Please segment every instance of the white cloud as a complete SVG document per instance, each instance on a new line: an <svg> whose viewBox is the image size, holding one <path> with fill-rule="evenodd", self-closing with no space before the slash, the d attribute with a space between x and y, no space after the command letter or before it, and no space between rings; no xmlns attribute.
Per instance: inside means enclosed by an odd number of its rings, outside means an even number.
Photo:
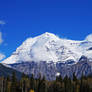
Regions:
<svg viewBox="0 0 92 92"><path fill-rule="evenodd" d="M4 59L5 57L5 55L1 53L0 54L0 60Z"/></svg>
<svg viewBox="0 0 92 92"><path fill-rule="evenodd" d="M92 42L92 34L89 34L86 38L85 40Z"/></svg>
<svg viewBox="0 0 92 92"><path fill-rule="evenodd" d="M2 36L2 32L0 32L0 43L1 45L3 41Z"/></svg>
<svg viewBox="0 0 92 92"><path fill-rule="evenodd" d="M0 61L5 58L5 55L1 53L0 54ZM0 32L0 43L1 45L3 41L2 36L2 32Z"/></svg>
<svg viewBox="0 0 92 92"><path fill-rule="evenodd" d="M4 21L0 20L0 24L2 25L6 24Z"/></svg>

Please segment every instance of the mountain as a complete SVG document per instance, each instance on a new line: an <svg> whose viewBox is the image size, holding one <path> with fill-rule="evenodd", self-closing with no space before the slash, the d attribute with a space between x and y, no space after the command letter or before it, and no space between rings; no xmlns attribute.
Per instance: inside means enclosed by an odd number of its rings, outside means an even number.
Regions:
<svg viewBox="0 0 92 92"><path fill-rule="evenodd" d="M88 35L83 41L78 41L61 38L51 33L46 32L46 33L43 34L39 36L33 38L29 38L20 45L12 55L3 61L2 60L2 64L4 64L10 66L12 68L29 75L33 73L36 78L40 77L39 76L40 73L42 77L45 76L47 80L54 80L60 73L64 78L67 75L72 78L73 73L75 73L78 78L80 78L82 74L86 75L92 74L92 40L92 34Z"/></svg>
<svg viewBox="0 0 92 92"><path fill-rule="evenodd" d="M0 64L0 76L8 77L9 75L11 77L13 72L16 73L16 76L18 79L21 78L21 74L22 76L21 72L15 70L11 68L4 66L6 65Z"/></svg>
<svg viewBox="0 0 92 92"><path fill-rule="evenodd" d="M22 44L22 45L17 48L15 52L13 52L13 54L8 58L1 63L11 64L16 63L27 62L36 61L34 62L44 61L51 62L49 61L58 62L58 61L65 62L71 60L75 62L77 62L82 55L89 57L87 58L92 58L92 49L91 51L92 45L92 39L91 41L92 35L87 36L85 40L81 41L77 41L71 40L60 38L57 36L51 33L50 33L47 32L43 34L39 36L33 38L29 38L25 41Z"/></svg>
<svg viewBox="0 0 92 92"><path fill-rule="evenodd" d="M75 73L75 75L79 78L80 78L82 74L86 76L90 75L91 73L92 75L92 61L88 61L90 60L87 58L88 57L82 56L77 63L73 64L71 63L74 61L65 62L67 63L57 62L55 63L51 61L52 62L47 63L46 61L41 61L38 63L33 61L31 62L26 62L18 63L10 64L8 65L12 67L12 68L17 70L18 71L23 72L28 75L29 75L33 74L35 78L38 78L40 75L41 73L41 77L45 76L47 80L55 80L56 78L56 76L60 75L64 78L66 75L71 78L73 77L73 73Z"/></svg>

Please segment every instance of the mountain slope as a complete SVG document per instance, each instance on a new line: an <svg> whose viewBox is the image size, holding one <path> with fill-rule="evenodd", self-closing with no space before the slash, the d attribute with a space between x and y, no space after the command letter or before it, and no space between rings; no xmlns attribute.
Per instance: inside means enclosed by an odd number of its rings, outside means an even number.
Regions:
<svg viewBox="0 0 92 92"><path fill-rule="evenodd" d="M43 34L39 36L33 38L29 38L25 41L23 43L20 47L17 48L15 52L13 52L13 54L8 58L1 63L11 64L15 63L30 62L34 61L36 62L45 61L49 63L51 61L53 61L55 63L59 61L62 62L66 62L70 60L74 61L75 64L83 54L84 55L91 59L92 57L92 50L89 48L92 48L92 39L91 41L92 35L87 36L85 40L81 41L77 41L65 39L62 39L55 35L51 33L46 32L46 33Z"/></svg>
<svg viewBox="0 0 92 92"><path fill-rule="evenodd" d="M17 70L18 71L23 72L28 75L29 75L33 74L35 78L38 78L40 75L38 74L41 74L41 77L46 76L44 77L48 80L54 80L56 79L56 75L57 76L60 74L63 78L67 75L71 78L73 77L73 73L75 73L78 78L80 78L82 74L86 76L90 75L91 73L92 75L92 61L88 61L90 60L86 57L84 56L82 56L76 64L71 64L71 62L73 61L64 63L60 62L55 62L57 63L51 62L47 63L46 61L41 62L41 61L38 63L33 61L31 62L26 62L13 64L9 64L12 68Z"/></svg>
<svg viewBox="0 0 92 92"><path fill-rule="evenodd" d="M91 37L92 39L92 34L87 36L85 40L81 41L77 41L60 38L57 36L51 33L47 33L47 32L39 36L33 38L29 38L25 41L23 43L20 47L18 47L14 53L8 58L2 62L4 64L9 66L14 69L15 69L20 72L23 72L28 75L34 74L35 78L38 78L40 73L42 77L45 76L47 80L55 80L56 76L60 74L63 78L64 77L67 75L72 78L73 73L75 73L78 78L80 78L82 74L86 75L92 74L92 42Z"/></svg>
<svg viewBox="0 0 92 92"><path fill-rule="evenodd" d="M12 76L12 73L15 72L16 74L16 76L18 79L21 78L22 73L11 68L4 66L6 65L0 64L0 76L5 76L3 77Z"/></svg>

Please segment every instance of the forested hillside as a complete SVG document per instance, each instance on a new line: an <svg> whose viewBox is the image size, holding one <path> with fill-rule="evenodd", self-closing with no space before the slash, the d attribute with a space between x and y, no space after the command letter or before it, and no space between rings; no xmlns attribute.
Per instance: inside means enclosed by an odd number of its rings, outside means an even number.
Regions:
<svg viewBox="0 0 92 92"><path fill-rule="evenodd" d="M44 78L41 78L41 76L39 73L39 77L38 79L34 79L34 78L33 74L30 78L24 74L22 74L22 76L20 80L16 78L16 74L13 72L11 77L9 77L9 76L5 78L6 77L1 76L3 77L0 77L0 92L92 92L92 76L87 76L89 77L82 76L81 79L77 79L74 73L73 75L73 79L68 78L67 75L63 80L61 76L58 76L55 81L49 81L45 80L45 76Z"/></svg>

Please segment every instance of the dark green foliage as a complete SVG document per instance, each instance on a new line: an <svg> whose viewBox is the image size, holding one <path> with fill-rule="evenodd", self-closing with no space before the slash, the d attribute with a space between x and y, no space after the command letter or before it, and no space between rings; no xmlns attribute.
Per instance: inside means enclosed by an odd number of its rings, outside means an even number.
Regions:
<svg viewBox="0 0 92 92"><path fill-rule="evenodd" d="M17 84L17 80L15 72L13 72L11 80L11 92L16 92Z"/></svg>
<svg viewBox="0 0 92 92"><path fill-rule="evenodd" d="M66 75L64 79L63 80L61 76L56 77L56 80L52 81L48 81L44 78L46 77L41 78L41 74L39 74L39 78L38 79L34 79L34 78L33 74L30 78L24 74L22 74L22 76L20 80L18 79L17 79L15 71L14 73L13 71L12 76L2 77L4 76L0 77L0 92L92 92L92 76L90 76L86 77L82 75L82 76L80 80L76 78L75 74L73 74L73 78L72 80L67 76Z"/></svg>
<svg viewBox="0 0 92 92"><path fill-rule="evenodd" d="M74 72L73 74L73 81L77 81L77 78Z"/></svg>

